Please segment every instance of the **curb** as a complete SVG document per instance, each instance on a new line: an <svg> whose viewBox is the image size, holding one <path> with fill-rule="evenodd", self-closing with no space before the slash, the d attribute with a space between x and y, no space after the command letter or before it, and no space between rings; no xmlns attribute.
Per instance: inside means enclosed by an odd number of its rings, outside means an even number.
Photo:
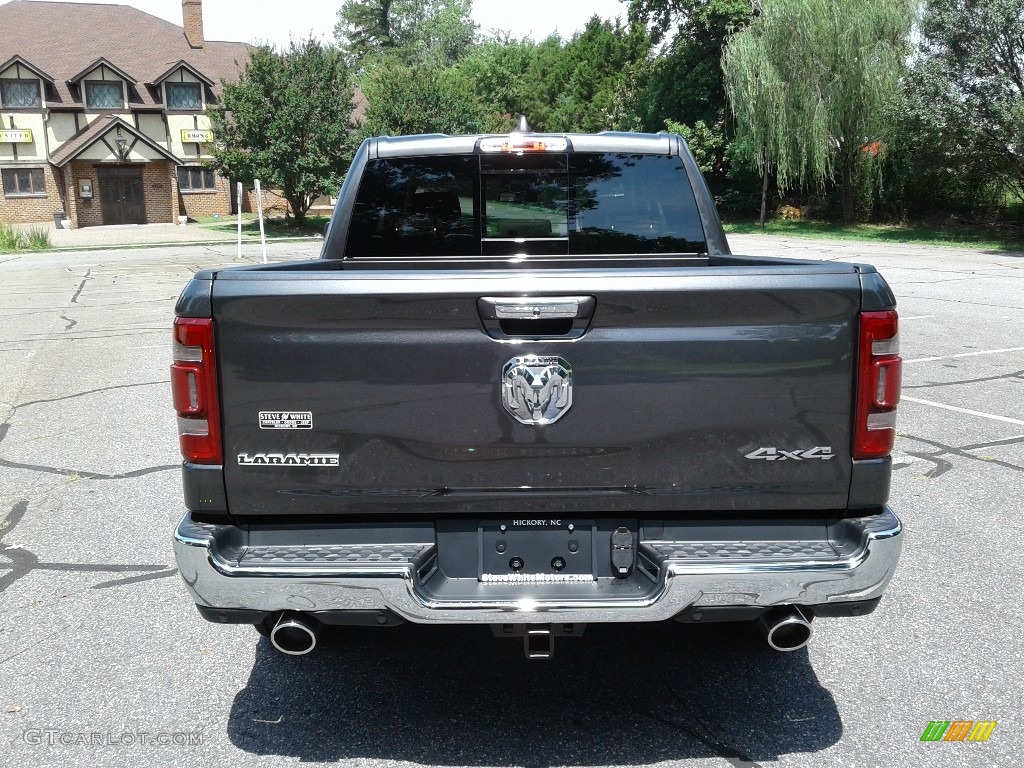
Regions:
<svg viewBox="0 0 1024 768"><path fill-rule="evenodd" d="M189 247L209 245L237 245L237 239L224 240L165 241L157 242L145 242L129 243L64 246L55 247L45 251L22 251L15 255L25 255L33 253L51 253L116 250L148 248L179 247ZM314 241L322 241L322 237L316 236L298 236L273 238L267 240L267 246L277 243L288 243ZM256 239L245 239L243 245L254 244L259 245L260 241Z"/></svg>

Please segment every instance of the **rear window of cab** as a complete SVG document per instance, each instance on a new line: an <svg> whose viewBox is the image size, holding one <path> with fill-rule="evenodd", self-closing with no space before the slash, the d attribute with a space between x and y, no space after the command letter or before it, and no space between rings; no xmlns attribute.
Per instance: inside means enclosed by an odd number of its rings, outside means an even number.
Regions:
<svg viewBox="0 0 1024 768"><path fill-rule="evenodd" d="M424 256L477 256L704 253L707 249L696 200L680 157L622 153L523 153L390 158L370 160L363 172L353 212L346 252L349 258L410 258Z"/></svg>

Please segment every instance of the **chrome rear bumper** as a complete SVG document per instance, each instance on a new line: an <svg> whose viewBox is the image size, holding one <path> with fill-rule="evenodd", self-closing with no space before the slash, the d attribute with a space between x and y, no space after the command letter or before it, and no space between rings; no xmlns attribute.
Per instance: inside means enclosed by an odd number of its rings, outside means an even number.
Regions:
<svg viewBox="0 0 1024 768"><path fill-rule="evenodd" d="M639 588L613 578L597 580L568 598L564 590L551 584L481 585L472 598L442 599L429 580L442 577L432 567L435 546L431 543L372 545L322 545L274 548L271 552L222 545L234 528L194 522L187 513L175 531L174 548L180 572L197 605L220 610L281 611L388 611L415 623L547 623L641 622L671 619L692 607L810 605L874 600L882 595L896 568L902 544L902 524L888 506L876 515L842 521L829 530L841 531L841 541L767 541L739 542L641 541L640 546Z"/></svg>

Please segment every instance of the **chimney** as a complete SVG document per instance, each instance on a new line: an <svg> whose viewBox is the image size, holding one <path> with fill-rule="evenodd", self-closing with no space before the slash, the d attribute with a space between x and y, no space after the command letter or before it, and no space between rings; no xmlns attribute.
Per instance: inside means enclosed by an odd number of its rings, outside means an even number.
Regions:
<svg viewBox="0 0 1024 768"><path fill-rule="evenodd" d="M202 0L182 0L183 26L186 39L191 47L195 49L202 49L205 43L203 27Z"/></svg>

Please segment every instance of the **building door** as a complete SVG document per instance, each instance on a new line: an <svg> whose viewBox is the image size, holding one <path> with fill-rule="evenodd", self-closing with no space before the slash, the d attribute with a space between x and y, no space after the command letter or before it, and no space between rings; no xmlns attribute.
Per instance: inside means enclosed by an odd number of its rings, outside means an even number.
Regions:
<svg viewBox="0 0 1024 768"><path fill-rule="evenodd" d="M125 166L97 167L102 213L102 221L104 225L132 224L146 224L143 190L142 169L138 167Z"/></svg>

